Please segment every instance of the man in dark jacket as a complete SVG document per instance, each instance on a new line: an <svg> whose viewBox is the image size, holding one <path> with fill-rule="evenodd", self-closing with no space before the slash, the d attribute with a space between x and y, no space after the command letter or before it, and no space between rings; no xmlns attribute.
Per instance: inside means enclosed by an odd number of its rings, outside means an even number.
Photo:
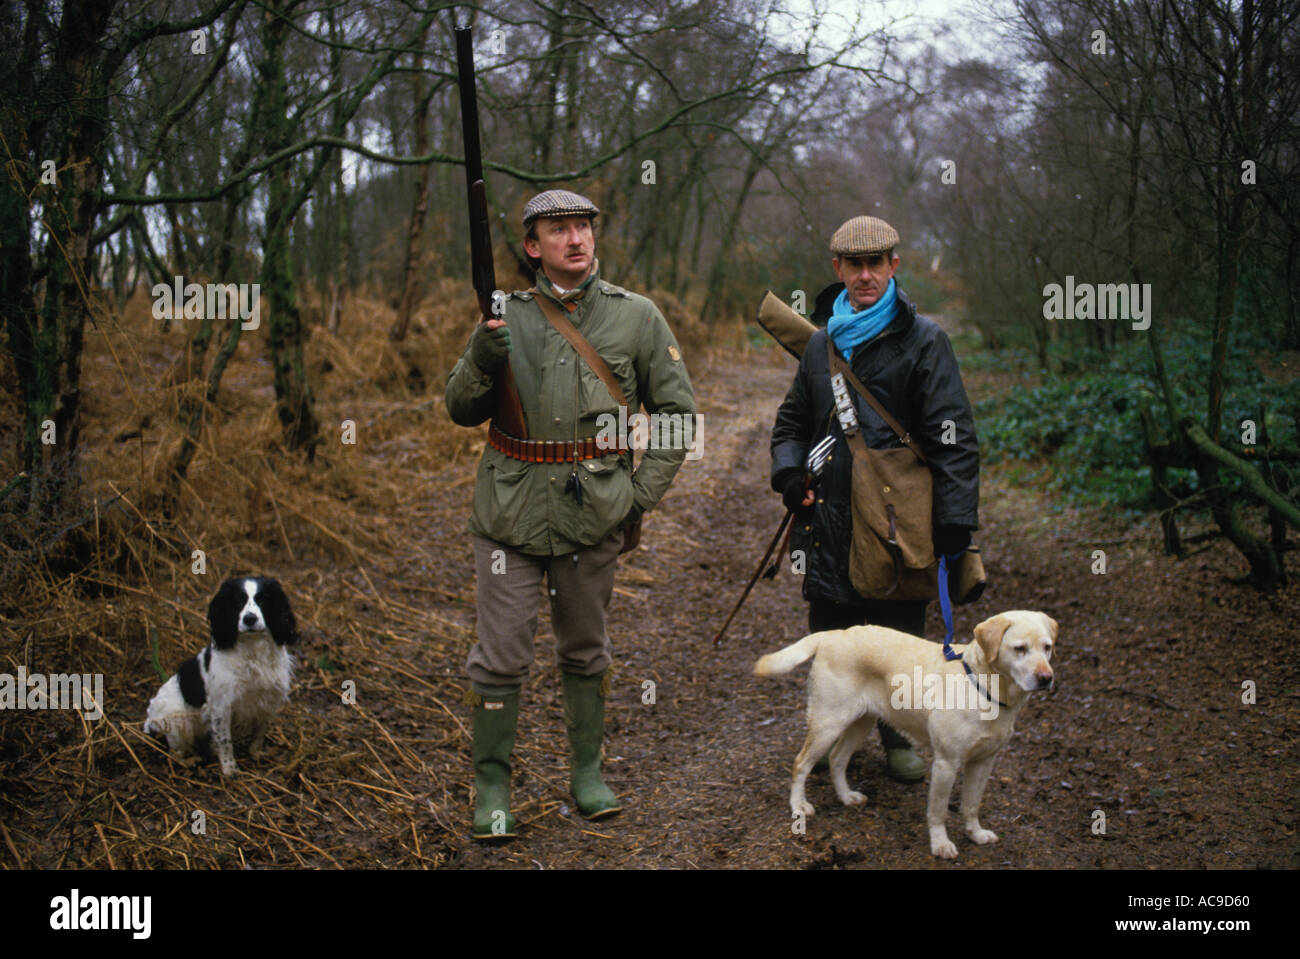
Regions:
<svg viewBox="0 0 1300 959"><path fill-rule="evenodd" d="M978 528L978 446L971 409L948 336L937 324L920 316L896 282L898 233L881 219L862 216L846 221L831 238L832 266L841 281L818 294L813 321L827 326L813 334L803 353L796 377L778 412L771 440L772 485L795 515L791 556L802 557L805 574L803 593L810 604L809 629L813 632L864 624L883 625L915 635L924 634L925 601L903 602L864 598L855 591L848 576L852 526L850 498L852 455L836 415L825 342L827 336L878 401L920 445L933 475L933 536L936 555L958 555L969 546L971 531ZM881 722L880 729L891 777L906 782L922 780L926 766L902 735ZM866 445L876 450L902 446L897 436L865 400L849 390ZM805 487L805 462L809 449L830 432L837 441L818 483L811 489Z"/></svg>

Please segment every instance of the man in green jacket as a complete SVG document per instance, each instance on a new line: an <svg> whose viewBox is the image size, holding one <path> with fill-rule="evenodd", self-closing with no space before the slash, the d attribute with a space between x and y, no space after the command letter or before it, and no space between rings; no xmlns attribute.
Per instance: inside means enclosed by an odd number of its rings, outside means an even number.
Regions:
<svg viewBox="0 0 1300 959"><path fill-rule="evenodd" d="M508 367L517 386L528 438L512 437L494 422L479 466L469 526L477 563L477 639L468 656L476 795L473 835L477 840L513 837L516 824L509 810L510 763L522 684L532 664L541 580L546 576L565 698L565 716L571 749L571 788L580 813L589 820L612 815L622 808L600 775L604 710L611 660L605 617L624 534L661 500L686 455L685 443L653 443L635 467L615 424L625 424L643 405L652 415L679 427L675 435L698 438L693 390L675 338L653 302L601 279L594 251L594 221L600 210L588 199L566 190L549 190L531 199L524 209L525 253L538 272L536 289L510 294L503 318L479 323L449 378L445 398L453 422L472 427L494 416L497 381ZM621 414L614 394L544 314L542 298L550 311L568 320L608 366L627 403Z"/></svg>

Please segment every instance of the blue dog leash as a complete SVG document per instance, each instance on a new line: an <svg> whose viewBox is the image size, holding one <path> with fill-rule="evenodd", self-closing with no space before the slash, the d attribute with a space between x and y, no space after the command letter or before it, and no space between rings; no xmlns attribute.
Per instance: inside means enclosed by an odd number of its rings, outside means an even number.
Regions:
<svg viewBox="0 0 1300 959"><path fill-rule="evenodd" d="M948 556L940 555L938 580L940 604L945 626L945 635L943 649L945 660L950 661L961 659L964 670L981 695L989 702L997 701L1000 706L1008 708L1007 704L991 696L984 688L970 667L952 645L953 627L948 578ZM961 553L951 556L954 561L959 560Z"/></svg>
<svg viewBox="0 0 1300 959"><path fill-rule="evenodd" d="M952 661L960 658L961 654L956 651L951 645L953 636L953 624L951 604L949 592L949 580L948 557L941 554L939 562L938 583L940 604L945 627L945 635L943 643L943 652L946 661ZM954 554L955 561L961 554Z"/></svg>

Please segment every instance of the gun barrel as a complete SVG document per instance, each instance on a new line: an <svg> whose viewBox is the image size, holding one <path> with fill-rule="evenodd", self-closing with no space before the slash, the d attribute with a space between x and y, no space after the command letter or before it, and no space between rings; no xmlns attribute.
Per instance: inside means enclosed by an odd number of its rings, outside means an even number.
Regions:
<svg viewBox="0 0 1300 959"><path fill-rule="evenodd" d="M471 32L469 27L457 27L455 31L457 54L458 84L460 94L463 134L466 164L467 189L472 191L474 182L482 179L480 141Z"/></svg>
<svg viewBox="0 0 1300 959"><path fill-rule="evenodd" d="M471 250L471 270L472 280L485 319L492 317L491 299L495 286L494 268L485 183L483 178L471 32L469 27L455 29L457 53L458 83L460 90L463 136L465 153Z"/></svg>

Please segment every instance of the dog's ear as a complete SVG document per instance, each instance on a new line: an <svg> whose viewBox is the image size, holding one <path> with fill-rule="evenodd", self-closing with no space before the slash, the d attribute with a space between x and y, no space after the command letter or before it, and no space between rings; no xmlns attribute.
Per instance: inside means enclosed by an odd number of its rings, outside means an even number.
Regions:
<svg viewBox="0 0 1300 959"><path fill-rule="evenodd" d="M1045 613L1039 613L1045 621L1049 628L1051 640L1052 639L1054 643L1058 635L1059 627L1057 621L1056 621Z"/></svg>
<svg viewBox="0 0 1300 959"><path fill-rule="evenodd" d="M238 640L238 615L243 605L243 595L236 580L226 580L208 605L208 617L212 639L218 649L232 649Z"/></svg>
<svg viewBox="0 0 1300 959"><path fill-rule="evenodd" d="M261 607L268 629L277 645L287 645L296 642L298 638L295 619L288 600L279 583L274 578L262 581L257 596L258 603Z"/></svg>
<svg viewBox="0 0 1300 959"><path fill-rule="evenodd" d="M999 614L977 625L974 629L975 640L983 653L987 663L991 664L996 660L1004 634L1014 622L1005 614Z"/></svg>

